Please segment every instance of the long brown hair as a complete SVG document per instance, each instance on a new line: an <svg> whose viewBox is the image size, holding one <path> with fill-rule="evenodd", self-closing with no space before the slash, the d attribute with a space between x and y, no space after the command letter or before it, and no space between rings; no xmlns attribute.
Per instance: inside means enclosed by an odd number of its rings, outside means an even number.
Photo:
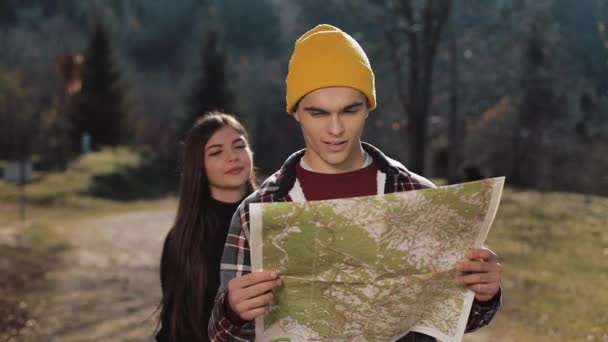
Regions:
<svg viewBox="0 0 608 342"><path fill-rule="evenodd" d="M193 336L200 340L208 340L201 325L206 324L203 319L208 269L208 258L206 244L209 233L215 231L218 224L227 224L219 221L208 209L211 198L208 178L205 172L204 155L204 147L215 132L224 127L230 127L249 140L246 130L233 116L219 112L211 112L197 120L187 134L182 144L183 148L181 158L182 169L179 188L179 201L175 221L166 238L161 258L160 273L162 293L162 300L160 304L160 319L169 331L172 341L186 335ZM251 193L255 186L253 169L247 187L247 194Z"/></svg>

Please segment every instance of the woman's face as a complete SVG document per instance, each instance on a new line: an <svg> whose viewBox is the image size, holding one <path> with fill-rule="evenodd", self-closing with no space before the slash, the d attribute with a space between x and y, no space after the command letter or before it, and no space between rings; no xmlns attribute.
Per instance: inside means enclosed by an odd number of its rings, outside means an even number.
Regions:
<svg viewBox="0 0 608 342"><path fill-rule="evenodd" d="M252 154L245 137L229 126L220 129L213 134L205 146L204 151L204 157L205 171L207 175L212 196L218 199L216 194L234 191L243 191L243 195L250 177L252 168Z"/></svg>

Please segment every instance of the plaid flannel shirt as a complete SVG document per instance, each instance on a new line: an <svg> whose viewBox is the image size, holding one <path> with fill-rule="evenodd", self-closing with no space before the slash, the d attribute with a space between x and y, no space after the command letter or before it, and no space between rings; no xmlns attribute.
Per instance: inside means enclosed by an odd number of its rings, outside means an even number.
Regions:
<svg viewBox="0 0 608 342"><path fill-rule="evenodd" d="M241 325L234 324L228 317L225 308L227 297L227 284L231 279L245 275L251 272L251 265L249 243L249 204L253 203L276 202L288 202L292 200L289 194L296 181L295 171L297 164L304 155L305 149L291 155L286 161L281 169L264 181L258 190L253 193L240 204L232 219L226 241L220 267L221 277L221 284L216 297L215 304L208 327L209 337L212 341L253 341L255 337L254 321L249 321ZM369 144L362 142L362 147L373 159L379 170L385 177L384 193L388 193L421 189L435 186L428 180L407 170L402 164L385 156L381 151ZM466 331L470 332L488 324L501 305L501 293L488 303L481 303L474 300L468 321ZM398 341L436 341L432 337L416 332L411 332Z"/></svg>

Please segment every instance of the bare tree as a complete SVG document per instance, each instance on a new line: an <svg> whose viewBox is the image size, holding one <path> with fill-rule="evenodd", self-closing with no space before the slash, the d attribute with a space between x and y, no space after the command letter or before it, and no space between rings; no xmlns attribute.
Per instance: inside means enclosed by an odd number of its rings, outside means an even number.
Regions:
<svg viewBox="0 0 608 342"><path fill-rule="evenodd" d="M597 0L597 13L596 11L598 17L597 22L597 30L600 38L603 43L604 41L604 45L608 50L608 4L605 4L605 1L601 0Z"/></svg>
<svg viewBox="0 0 608 342"><path fill-rule="evenodd" d="M423 1L403 0L393 1L376 1L375 5L384 9L381 11L384 33L390 55L390 60L395 76L398 95L408 121L407 128L410 152L410 160L409 167L417 172L424 173L427 158L428 138L428 127L432 93L433 70L438 48L444 29L448 20L452 4L452 0L427 0Z"/></svg>
<svg viewBox="0 0 608 342"><path fill-rule="evenodd" d="M447 176L450 183L456 180L458 167L461 157L461 143L463 135L462 121L459 108L460 100L459 84L460 79L459 70L459 55L457 38L455 32L451 32L449 36L449 46L450 62L449 69L450 97L449 122L448 135L449 139L448 154Z"/></svg>

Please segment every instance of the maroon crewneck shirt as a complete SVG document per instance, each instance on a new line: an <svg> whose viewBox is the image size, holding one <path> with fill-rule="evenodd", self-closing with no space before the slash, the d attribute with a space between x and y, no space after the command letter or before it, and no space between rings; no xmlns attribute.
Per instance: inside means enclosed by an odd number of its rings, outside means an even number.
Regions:
<svg viewBox="0 0 608 342"><path fill-rule="evenodd" d="M335 174L327 174L310 171L305 169L298 163L296 169L296 176L303 190L306 200L321 200L345 198L352 197L373 195L377 194L377 176L378 168L373 161L371 164L361 169L345 173Z"/></svg>

